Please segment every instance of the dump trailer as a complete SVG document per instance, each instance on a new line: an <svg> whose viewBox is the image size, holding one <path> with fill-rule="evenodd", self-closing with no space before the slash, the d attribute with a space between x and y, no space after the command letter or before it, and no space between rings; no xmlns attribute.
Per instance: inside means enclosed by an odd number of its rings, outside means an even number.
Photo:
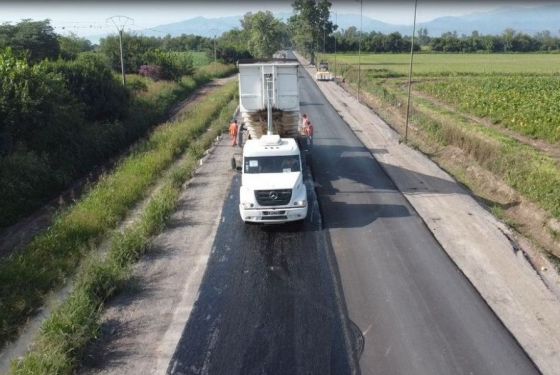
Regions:
<svg viewBox="0 0 560 375"><path fill-rule="evenodd" d="M242 180L240 190L239 211L243 222L270 223L281 223L304 220L307 215L307 192L303 177L303 168L302 157L298 143L300 137L299 122L300 124L298 73L299 65L296 60L266 61L239 62L239 107L242 121L249 134L249 138L244 144L241 164Z"/></svg>

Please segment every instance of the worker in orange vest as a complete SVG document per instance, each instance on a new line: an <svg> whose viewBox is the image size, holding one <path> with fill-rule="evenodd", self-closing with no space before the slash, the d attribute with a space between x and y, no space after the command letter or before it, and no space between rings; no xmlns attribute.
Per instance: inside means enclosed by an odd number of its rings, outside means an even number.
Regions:
<svg viewBox="0 0 560 375"><path fill-rule="evenodd" d="M310 148L312 148L313 144L313 137L314 129L312 123L308 120L305 127L304 128L304 132L307 137L307 141L309 149Z"/></svg>
<svg viewBox="0 0 560 375"><path fill-rule="evenodd" d="M237 141L238 127L237 120L233 120L230 124L229 128L229 132L232 140L232 146L233 146L237 145Z"/></svg>
<svg viewBox="0 0 560 375"><path fill-rule="evenodd" d="M310 121L307 114L303 114L302 118L302 122L301 127L302 130L305 134L305 129Z"/></svg>

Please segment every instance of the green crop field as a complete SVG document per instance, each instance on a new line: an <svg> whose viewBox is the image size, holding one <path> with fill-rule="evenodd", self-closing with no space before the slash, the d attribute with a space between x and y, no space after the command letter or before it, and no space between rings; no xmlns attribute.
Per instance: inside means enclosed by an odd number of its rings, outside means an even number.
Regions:
<svg viewBox="0 0 560 375"><path fill-rule="evenodd" d="M542 74L560 74L560 54L415 54L414 59L413 73L419 75L436 75L504 73ZM361 54L362 69L385 69L394 73L408 75L410 54ZM358 54L337 54L336 58L337 64L358 64ZM334 54L320 54L319 59L325 59L334 64Z"/></svg>
<svg viewBox="0 0 560 375"><path fill-rule="evenodd" d="M560 142L560 70L560 54L417 54L414 58L413 72L414 89L453 106L462 111L488 120L497 125L514 130L520 134L552 143ZM409 54L367 54L361 56L363 87L382 87L393 93L406 87L410 58ZM338 54L336 68L338 75L353 78L355 74L358 55ZM334 55L321 55L318 59L327 59L334 71Z"/></svg>
<svg viewBox="0 0 560 375"><path fill-rule="evenodd" d="M462 110L489 119L494 122L528 136L543 139L552 143L560 141L560 76L526 76L512 75L510 76L474 77L461 77L449 78L443 81L428 81L417 84L416 88L446 102L453 104Z"/></svg>

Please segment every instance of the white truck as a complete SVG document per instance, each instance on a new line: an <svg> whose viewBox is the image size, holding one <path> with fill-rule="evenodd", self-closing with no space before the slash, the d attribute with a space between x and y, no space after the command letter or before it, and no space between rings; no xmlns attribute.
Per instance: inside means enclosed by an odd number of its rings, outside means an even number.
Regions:
<svg viewBox="0 0 560 375"><path fill-rule="evenodd" d="M315 77L317 81L331 81L334 79L333 75L329 70L328 63L326 62L321 62L318 66L317 71Z"/></svg>
<svg viewBox="0 0 560 375"><path fill-rule="evenodd" d="M283 223L293 221L302 221L307 215L308 206L306 186L303 180L303 172L302 157L298 145L300 116L299 111L298 63L293 60L260 62L239 62L239 107L242 120L251 138L244 143L241 166L242 172L239 209L243 222L270 223Z"/></svg>

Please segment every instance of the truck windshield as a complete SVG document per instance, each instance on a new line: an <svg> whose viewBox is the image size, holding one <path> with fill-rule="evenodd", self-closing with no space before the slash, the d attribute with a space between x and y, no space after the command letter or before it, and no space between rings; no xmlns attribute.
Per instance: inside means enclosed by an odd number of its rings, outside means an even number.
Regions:
<svg viewBox="0 0 560 375"><path fill-rule="evenodd" d="M244 157L244 173L282 173L297 172L301 170L299 157L296 155L292 155L288 156L281 156L259 157Z"/></svg>

